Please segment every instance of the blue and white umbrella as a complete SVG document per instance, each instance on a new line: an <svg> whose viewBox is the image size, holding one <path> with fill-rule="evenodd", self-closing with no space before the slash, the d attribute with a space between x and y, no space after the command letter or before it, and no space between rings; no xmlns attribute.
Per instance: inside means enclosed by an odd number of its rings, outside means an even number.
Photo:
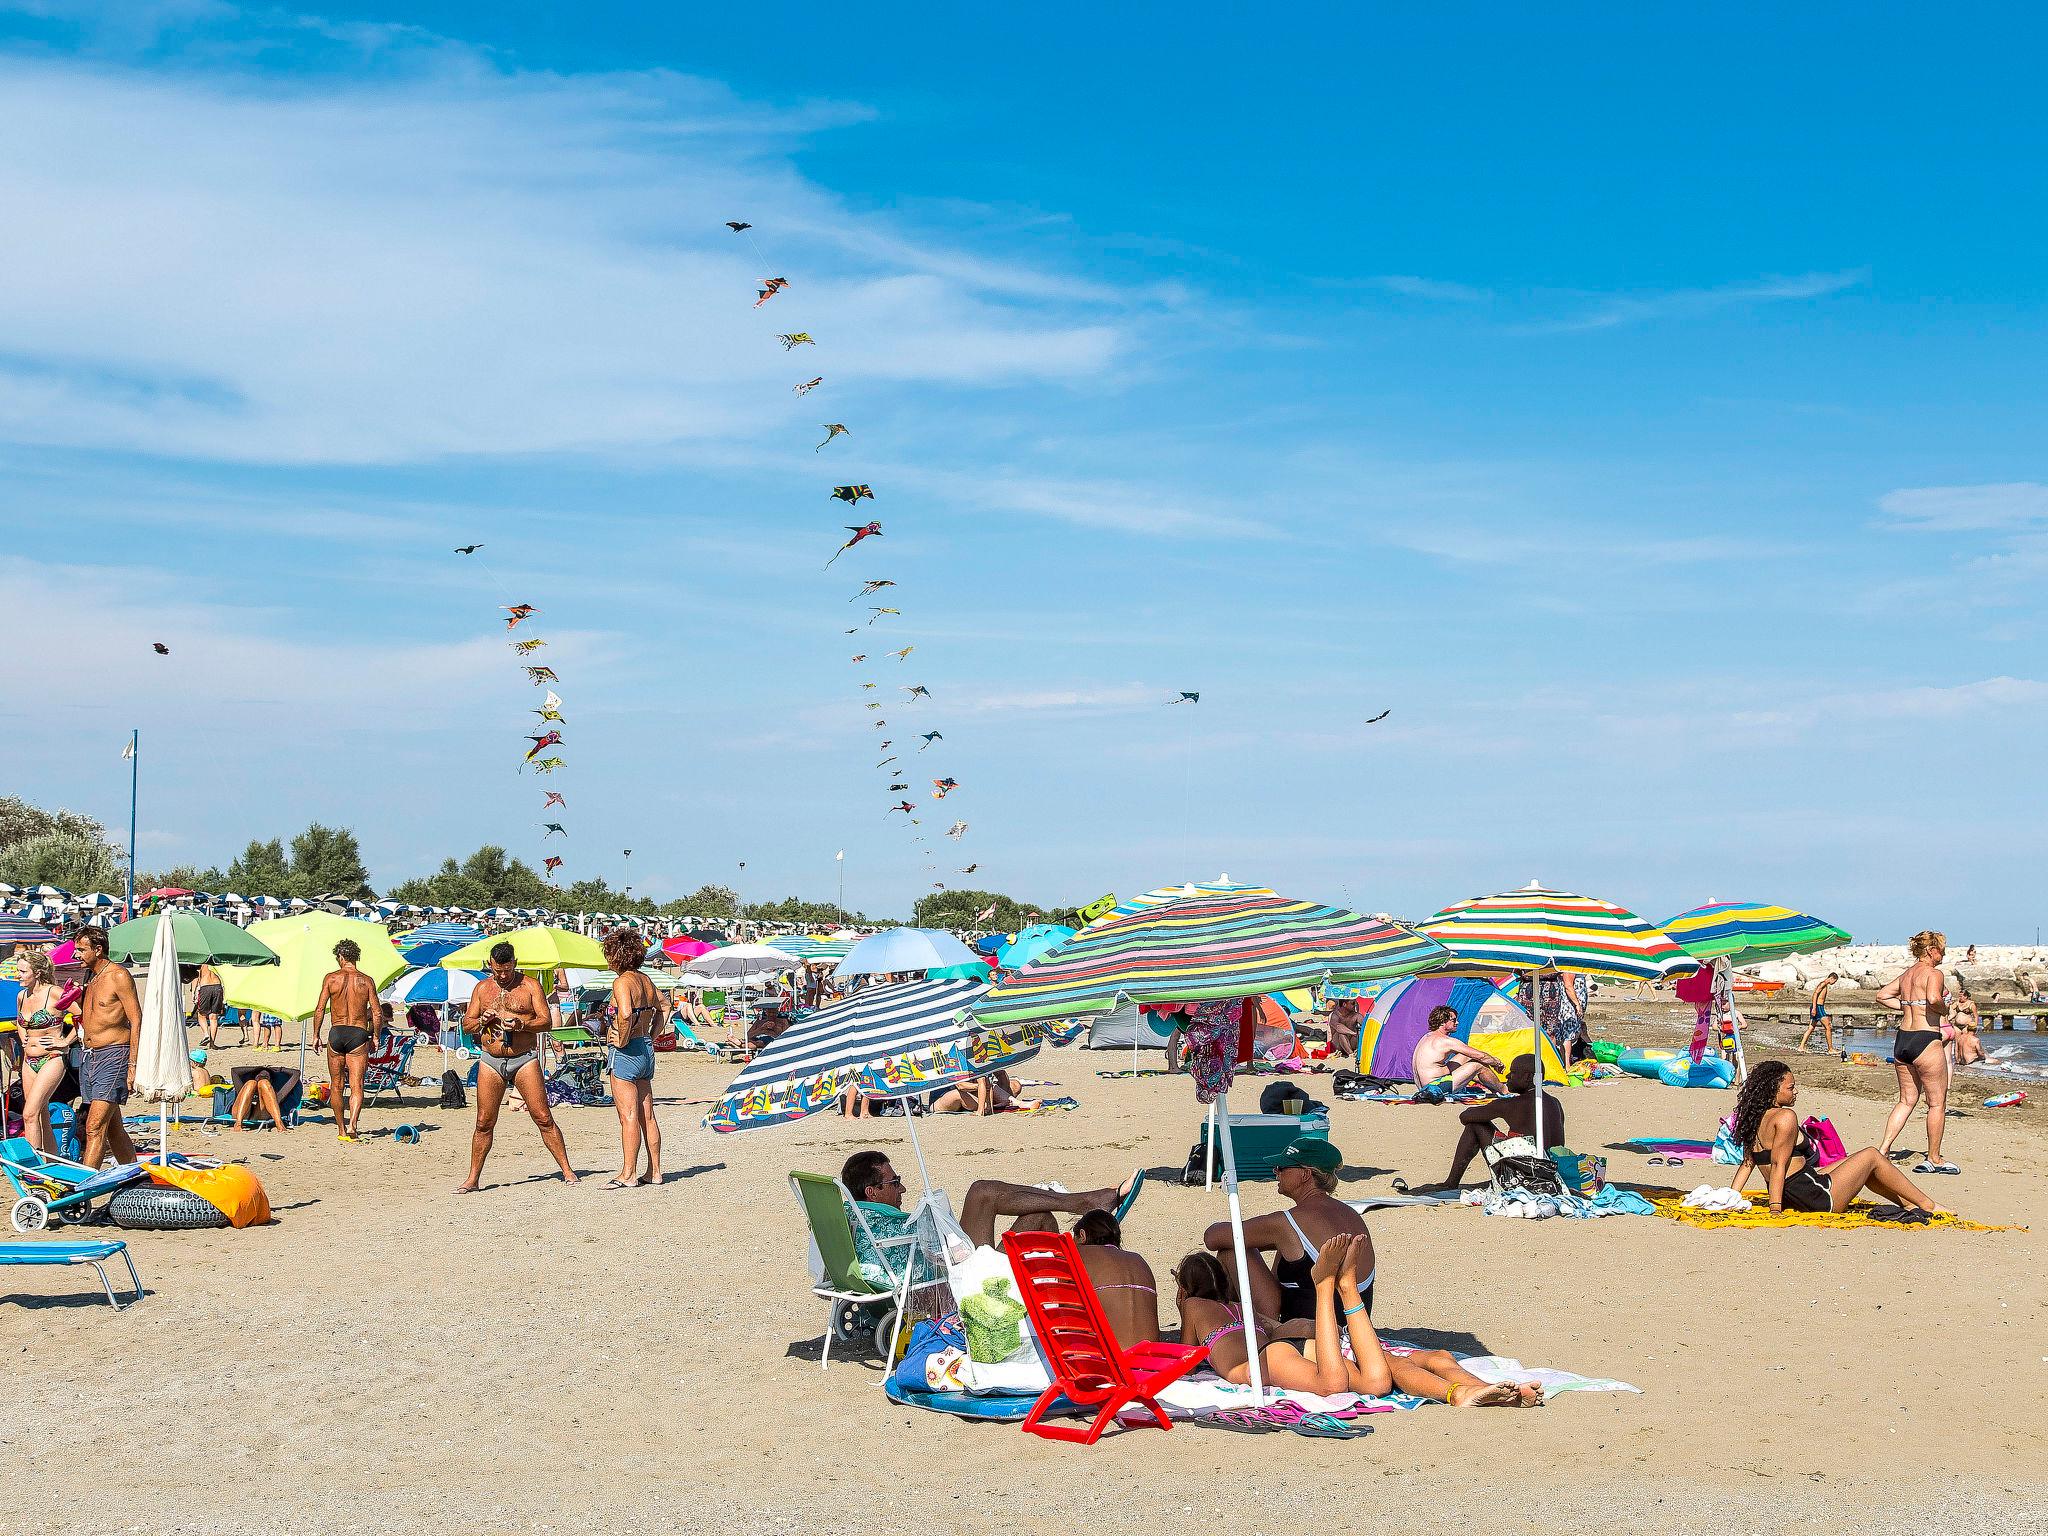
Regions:
<svg viewBox="0 0 2048 1536"><path fill-rule="evenodd" d="M100 910L109 909L123 905L119 899L104 893L94 893L77 898L75 904L80 908L86 910Z"/></svg>
<svg viewBox="0 0 2048 1536"><path fill-rule="evenodd" d="M974 963L978 957L957 938L942 930L905 927L885 930L857 942L834 969L837 976L922 971Z"/></svg>
<svg viewBox="0 0 2048 1536"><path fill-rule="evenodd" d="M404 953L423 946L451 942L458 946L470 943L485 936L484 930L472 924L448 921L431 922L395 938L393 942Z"/></svg>
<svg viewBox="0 0 2048 1536"><path fill-rule="evenodd" d="M440 1004L466 1004L477 982L485 975L480 971L456 970L433 966L408 971L383 991L381 999L401 1007L417 1003Z"/></svg>
<svg viewBox="0 0 2048 1536"><path fill-rule="evenodd" d="M1030 1028L979 1025L965 1010L988 989L988 983L972 980L912 982L866 990L790 1026L738 1074L704 1123L722 1132L787 1122L829 1107L850 1088L870 1097L903 1098L940 1090L1011 1067L1037 1054L1038 1033Z"/></svg>

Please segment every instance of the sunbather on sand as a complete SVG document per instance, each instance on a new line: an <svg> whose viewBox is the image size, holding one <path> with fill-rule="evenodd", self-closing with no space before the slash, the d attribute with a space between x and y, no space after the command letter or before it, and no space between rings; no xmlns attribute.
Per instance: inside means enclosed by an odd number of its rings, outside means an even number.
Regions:
<svg viewBox="0 0 2048 1536"><path fill-rule="evenodd" d="M1888 1201L1936 1214L1948 1214L1907 1179L1877 1147L1868 1147L1823 1167L1794 1110L1798 1085L1790 1067L1779 1060L1758 1062L1742 1085L1735 1112L1734 1136L1746 1155L1731 1187L1741 1191L1754 1170L1765 1174L1771 1211L1842 1212L1866 1189Z"/></svg>
<svg viewBox="0 0 2048 1536"><path fill-rule="evenodd" d="M1504 1065L1495 1057L1455 1038L1451 1032L1460 1020L1456 1008L1442 1003L1431 1010L1428 1030L1416 1046L1412 1058L1413 1080L1418 1091L1439 1087L1454 1094L1471 1083L1494 1093L1505 1092L1499 1073Z"/></svg>
<svg viewBox="0 0 2048 1536"><path fill-rule="evenodd" d="M1282 1150L1275 1176L1278 1192L1292 1203L1292 1209L1249 1218L1243 1225L1253 1303L1260 1316L1275 1321L1274 1337L1307 1339L1315 1330L1315 1294L1310 1275L1317 1249L1333 1237L1364 1238L1364 1294L1369 1308L1375 1272L1373 1245L1362 1217L1346 1203L1333 1197L1343 1156L1330 1142L1301 1137ZM1234 1243L1229 1221L1209 1225L1204 1234L1204 1246L1217 1255L1227 1277L1233 1277ZM1229 1294L1238 1294L1233 1278Z"/></svg>
<svg viewBox="0 0 2048 1536"><path fill-rule="evenodd" d="M1358 1282L1358 1268L1366 1240L1356 1235L1327 1242L1313 1266L1314 1335L1298 1343L1273 1337L1266 1322L1253 1319L1264 1381L1270 1386L1327 1396L1348 1391L1376 1397L1398 1390L1461 1407L1534 1405L1543 1401L1535 1386L1489 1385L1463 1368L1445 1351L1425 1351L1390 1357L1373 1331ZM1236 1385L1250 1382L1246 1330L1238 1304L1230 1299L1223 1267L1210 1252L1189 1254L1175 1271L1182 1342L1207 1344L1212 1368Z"/></svg>
<svg viewBox="0 0 2048 1536"><path fill-rule="evenodd" d="M1017 1085L1006 1071L998 1071L985 1077L968 1081L936 1094L929 1105L932 1113L971 1112L986 1115L1011 1106L1018 1098Z"/></svg>
<svg viewBox="0 0 2048 1536"><path fill-rule="evenodd" d="M1085 1211L1071 1229L1081 1259L1116 1338L1125 1348L1161 1339L1155 1274L1141 1254L1123 1248L1121 1226L1110 1211Z"/></svg>
<svg viewBox="0 0 2048 1536"><path fill-rule="evenodd" d="M995 1247L995 1222L1002 1217L1015 1218L1011 1231L1057 1231L1053 1217L1060 1214L1082 1215L1094 1211L1114 1213L1120 1205L1126 1212L1142 1181L1142 1175L1136 1172L1120 1186L1072 1193L1053 1187L1022 1185L993 1180L977 1180L969 1187L959 1215L960 1227L977 1246Z"/></svg>
<svg viewBox="0 0 2048 1536"><path fill-rule="evenodd" d="M1458 1188L1470 1163L1480 1151L1501 1136L1533 1136L1535 1131L1535 1064L1532 1055L1518 1055L1508 1069L1506 1079L1507 1096L1469 1106L1459 1113L1462 1129L1444 1187ZM1555 1097L1547 1093L1542 1094L1544 1139L1550 1146L1566 1145L1563 1109Z"/></svg>

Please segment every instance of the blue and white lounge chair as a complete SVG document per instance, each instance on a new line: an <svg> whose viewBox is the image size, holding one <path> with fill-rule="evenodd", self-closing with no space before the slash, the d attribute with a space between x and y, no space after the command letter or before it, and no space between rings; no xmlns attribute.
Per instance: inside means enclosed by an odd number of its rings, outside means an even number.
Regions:
<svg viewBox="0 0 2048 1536"><path fill-rule="evenodd" d="M90 1265L100 1280L109 1302L117 1311L123 1308L105 1272L104 1263L118 1256L126 1263L131 1279L132 1295L129 1305L140 1299L143 1293L133 1259L123 1240L77 1241L32 1241L0 1242L0 1266Z"/></svg>
<svg viewBox="0 0 2048 1536"><path fill-rule="evenodd" d="M25 1138L10 1138L0 1142L0 1169L14 1193L9 1220L15 1232L25 1233L45 1229L53 1213L61 1221L82 1218L93 1202L149 1177L141 1166L129 1163L99 1172L81 1163L38 1151Z"/></svg>

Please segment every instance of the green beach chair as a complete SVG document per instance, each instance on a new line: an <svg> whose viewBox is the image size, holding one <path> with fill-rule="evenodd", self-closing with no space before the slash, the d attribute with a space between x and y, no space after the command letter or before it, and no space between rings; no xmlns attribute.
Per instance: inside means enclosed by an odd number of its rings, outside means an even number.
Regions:
<svg viewBox="0 0 2048 1536"><path fill-rule="evenodd" d="M810 1267L813 1295L828 1301L829 1308L820 1369L828 1368L830 1348L834 1339L849 1347L871 1338L885 1360L892 1358L901 1281L887 1288L875 1286L859 1269L852 1225L858 1214L840 1180L828 1175L791 1171L788 1178L805 1216L810 1236ZM884 1240L869 1230L869 1238L894 1276L893 1254L906 1253L915 1239L909 1234Z"/></svg>

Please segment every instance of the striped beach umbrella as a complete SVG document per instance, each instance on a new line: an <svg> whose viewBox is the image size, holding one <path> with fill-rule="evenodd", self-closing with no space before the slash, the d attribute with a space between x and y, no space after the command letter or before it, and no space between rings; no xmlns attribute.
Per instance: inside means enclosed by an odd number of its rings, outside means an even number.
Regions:
<svg viewBox="0 0 2048 1536"><path fill-rule="evenodd" d="M975 980L916 981L867 989L788 1028L739 1073L705 1121L715 1131L733 1131L787 1122L829 1107L850 1088L872 1097L901 1098L937 1091L1014 1066L1036 1054L1039 1041L1031 1028L991 1026L977 1021L966 1010L988 987Z"/></svg>
<svg viewBox="0 0 2048 1536"><path fill-rule="evenodd" d="M1450 958L1438 943L1402 926L1333 907L1264 894L1194 896L1102 920L1031 963L992 990L974 1011L987 1024L1070 1018L1112 1011L1120 1002L1159 1003L1246 997L1333 980L1363 980L1425 971Z"/></svg>
<svg viewBox="0 0 2048 1536"><path fill-rule="evenodd" d="M404 953L422 946L444 944L462 945L470 943L485 936L482 929L472 924L450 921L440 921L429 923L393 937L393 944Z"/></svg>
<svg viewBox="0 0 2048 1536"><path fill-rule="evenodd" d="M1201 896L1226 895L1274 896L1278 894L1269 888L1230 882L1224 875L1214 881L1194 882L1158 888L1117 902L1108 913L1094 921L1100 923L1118 917Z"/></svg>
<svg viewBox="0 0 2048 1536"><path fill-rule="evenodd" d="M1613 980L1657 982L1698 969L1698 964L1669 935L1633 913L1613 904L1532 884L1524 889L1454 903L1417 926L1418 930L1453 952L1458 964L1435 968L1482 972L1567 970Z"/></svg>
<svg viewBox="0 0 2048 1536"><path fill-rule="evenodd" d="M792 934L777 934L769 937L766 942L774 948L797 959L807 962L843 959L853 947L853 940L835 940L819 936Z"/></svg>
<svg viewBox="0 0 2048 1536"><path fill-rule="evenodd" d="M51 929L24 917L10 916L0 916L0 945L15 944L50 944L55 942L56 935Z"/></svg>
<svg viewBox="0 0 2048 1536"><path fill-rule="evenodd" d="M382 1000L402 1007L417 1003L446 1004L465 1004L484 972L468 970L451 970L436 965L411 970L396 980L380 994Z"/></svg>
<svg viewBox="0 0 2048 1536"><path fill-rule="evenodd" d="M1689 954L1702 961L1725 959L1732 966L1753 965L1853 943L1850 933L1807 914L1774 904L1727 901L1707 904L1667 919L1660 927Z"/></svg>

